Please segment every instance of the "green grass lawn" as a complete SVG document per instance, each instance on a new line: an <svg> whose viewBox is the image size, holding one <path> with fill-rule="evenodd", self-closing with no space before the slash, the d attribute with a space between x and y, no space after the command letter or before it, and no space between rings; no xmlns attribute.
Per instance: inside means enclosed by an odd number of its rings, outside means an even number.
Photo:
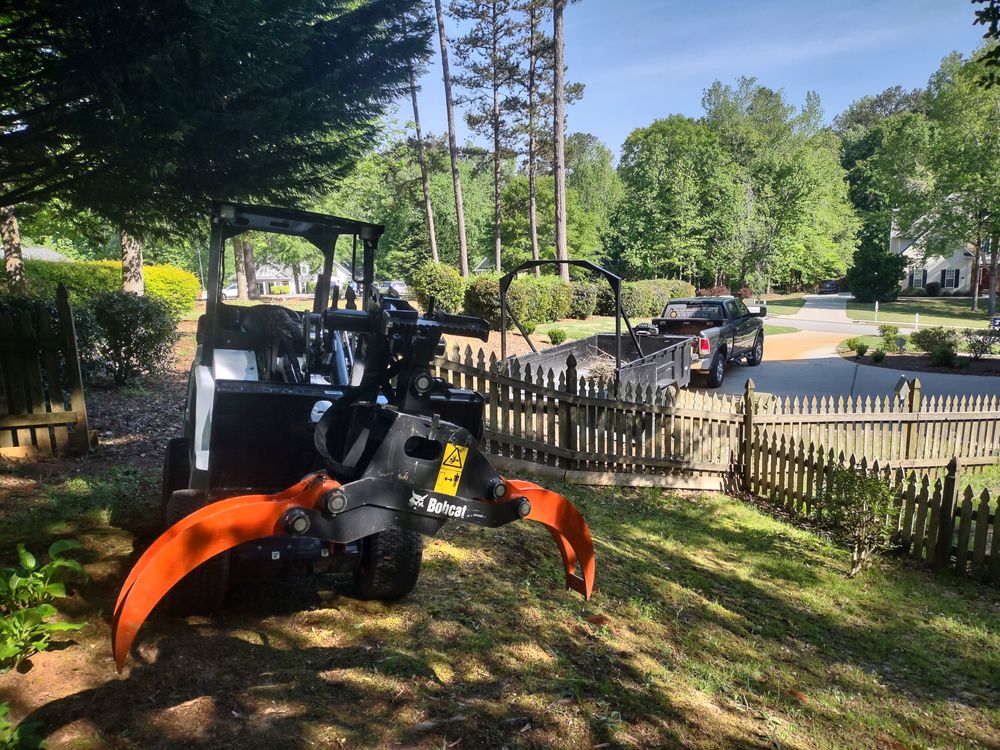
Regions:
<svg viewBox="0 0 1000 750"><path fill-rule="evenodd" d="M799 311L805 303L804 295L800 294L782 296L770 298L766 300L767 307L769 315L792 315Z"/></svg>
<svg viewBox="0 0 1000 750"><path fill-rule="evenodd" d="M988 317L982 299L979 313L975 314L969 309L971 298L919 298L921 299L880 303L878 323L899 323L913 325L915 314L919 313L921 327L937 325L967 327L987 327ZM853 320L875 321L874 304L847 301L847 316Z"/></svg>
<svg viewBox="0 0 1000 750"><path fill-rule="evenodd" d="M214 619L154 620L140 634L138 654L123 680L111 670L105 610L136 554L120 520L143 508L156 515L155 485L132 479L122 491L120 474L36 488L36 501L66 516L58 532L81 536L93 581L72 601L73 616L96 624L63 640L66 646L35 657L31 672L0 674L0 694L39 725L51 748L110 746L121 736L137 747L201 746L227 748L450 746L461 738L461 747L691 747L706 750L741 748L967 748L995 746L1000 724L1000 592L948 575L936 575L888 558L854 580L847 580L848 554L817 534L782 522L744 502L718 495L678 496L660 491L553 486L573 499L591 525L597 554L597 588L590 604L562 590L559 556L548 533L535 523L517 523L495 530L453 524L426 545L422 576L413 594L396 603L367 602L323 594L314 602L289 605L288 585L257 580L258 599L239 598ZM42 549L55 529L48 521L17 526L30 548ZM87 499L111 512L91 513Z"/></svg>

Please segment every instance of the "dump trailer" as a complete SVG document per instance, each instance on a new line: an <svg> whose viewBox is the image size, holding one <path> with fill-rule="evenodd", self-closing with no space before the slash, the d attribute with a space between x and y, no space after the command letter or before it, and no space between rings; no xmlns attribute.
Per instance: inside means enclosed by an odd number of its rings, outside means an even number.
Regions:
<svg viewBox="0 0 1000 750"><path fill-rule="evenodd" d="M658 392L686 387L691 379L692 339L690 335L663 334L648 325L633 327L621 304L621 279L615 274L588 261L576 260L540 260L523 263L500 280L501 312L501 346L503 359L510 364L516 363L522 368L542 368L544 372L565 373L569 355L575 357L577 376L613 381L621 386ZM539 266L561 264L583 268L608 281L615 299L615 331L596 334L539 351L535 347L530 337L510 308L507 297L510 285L519 273ZM532 353L507 357L507 323L508 317L529 345ZM622 322L628 332L623 335Z"/></svg>
<svg viewBox="0 0 1000 750"><path fill-rule="evenodd" d="M479 393L455 387L432 374L432 360L443 351L444 335L487 340L489 329L485 320L436 312L433 300L423 315L399 297L382 296L373 282L376 247L384 228L374 224L296 210L218 202L212 205L208 304L199 324L182 435L169 442L164 464L163 498L166 530L141 555L124 582L113 613L112 652L120 672L143 621L164 597L173 615L211 611L225 605L231 570L251 558L275 566L323 564L351 577L347 593L365 599L394 600L410 592L420 576L423 535L434 535L447 523L469 523L492 528L526 519L543 524L551 533L563 561L566 586L589 599L594 586L595 560L589 528L577 509L562 496L529 482L500 476L480 449L485 398ZM311 311L294 311L276 305L228 306L222 298L225 241L249 231L301 237L324 256ZM343 308L331 278L336 245L344 237L351 241L351 264L360 296L348 294Z"/></svg>

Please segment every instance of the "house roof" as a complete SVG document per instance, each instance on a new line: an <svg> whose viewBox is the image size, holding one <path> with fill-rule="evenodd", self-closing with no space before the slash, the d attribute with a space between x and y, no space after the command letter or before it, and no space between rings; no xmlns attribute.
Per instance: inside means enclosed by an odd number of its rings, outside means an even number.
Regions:
<svg viewBox="0 0 1000 750"><path fill-rule="evenodd" d="M70 260L68 257L50 248L34 246L26 246L22 248L22 258L24 259L57 262L66 262Z"/></svg>

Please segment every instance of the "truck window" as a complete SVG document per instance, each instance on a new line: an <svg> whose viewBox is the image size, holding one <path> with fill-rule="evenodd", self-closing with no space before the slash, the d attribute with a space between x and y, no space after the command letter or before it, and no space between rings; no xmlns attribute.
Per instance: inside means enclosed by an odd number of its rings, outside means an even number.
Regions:
<svg viewBox="0 0 1000 750"><path fill-rule="evenodd" d="M731 319L735 320L744 316L740 311L739 306L735 300L730 300L726 302L726 306L729 313Z"/></svg>
<svg viewBox="0 0 1000 750"><path fill-rule="evenodd" d="M741 301L737 301L737 305L738 305L741 317L746 317L750 316L750 313L744 302L740 300Z"/></svg>

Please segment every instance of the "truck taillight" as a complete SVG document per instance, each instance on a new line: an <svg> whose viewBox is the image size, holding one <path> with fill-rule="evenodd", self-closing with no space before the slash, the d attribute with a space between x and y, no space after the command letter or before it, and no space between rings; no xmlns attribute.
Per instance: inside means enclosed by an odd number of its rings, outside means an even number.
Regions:
<svg viewBox="0 0 1000 750"><path fill-rule="evenodd" d="M700 337L698 343L698 350L701 355L706 356L710 353L711 346L710 341L707 337Z"/></svg>

